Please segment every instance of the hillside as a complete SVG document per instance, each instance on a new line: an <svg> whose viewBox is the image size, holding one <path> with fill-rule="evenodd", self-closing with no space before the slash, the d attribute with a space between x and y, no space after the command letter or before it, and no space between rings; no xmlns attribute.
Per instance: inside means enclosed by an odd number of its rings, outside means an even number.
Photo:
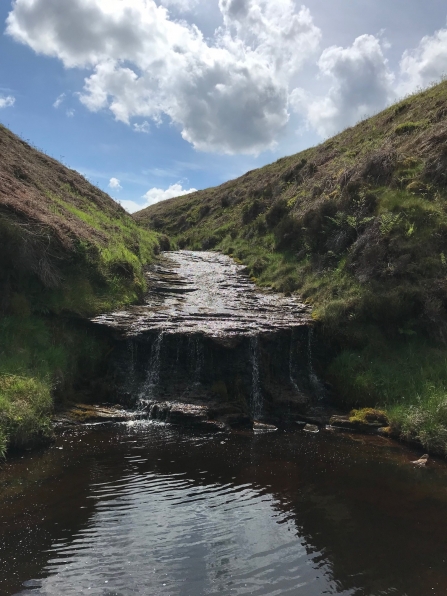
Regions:
<svg viewBox="0 0 447 596"><path fill-rule="evenodd" d="M447 453L447 84L446 80L391 107L319 145L211 189L164 201L134 214L137 223L168 234L180 248L215 249L235 256L247 265L257 282L285 292L296 292L312 305L322 356L320 373L334 385L335 400L349 406L378 406L386 408L393 427L407 438L416 438L433 450Z"/></svg>
<svg viewBox="0 0 447 596"><path fill-rule="evenodd" d="M76 385L93 373L107 347L82 324L82 319L106 310L140 300L145 290L144 267L159 249L158 234L140 229L131 217L109 196L93 186L78 173L33 148L4 127L0 126L0 453L5 450L7 444L19 446L50 433L49 417L54 397L66 398Z"/></svg>

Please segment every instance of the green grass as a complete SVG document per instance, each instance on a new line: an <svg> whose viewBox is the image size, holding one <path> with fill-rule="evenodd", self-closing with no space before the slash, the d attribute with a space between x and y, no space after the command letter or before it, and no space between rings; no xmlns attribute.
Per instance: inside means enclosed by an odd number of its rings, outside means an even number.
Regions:
<svg viewBox="0 0 447 596"><path fill-rule="evenodd" d="M8 447L19 448L26 446L43 439L51 438L52 431L49 416L52 410L51 388L46 381L33 378L0 373L0 456L4 457Z"/></svg>
<svg viewBox="0 0 447 596"><path fill-rule="evenodd" d="M174 244L180 248L215 249L234 256L246 265L252 278L260 285L296 294L313 307L316 336L324 347L325 359L320 368L321 374L331 378L338 402L346 407L385 407L402 436L419 439L426 446L442 452L447 425L444 415L447 345L447 85L444 81L412 96L315 147L278 161L220 186L163 202L135 214L136 221L170 235Z"/></svg>
<svg viewBox="0 0 447 596"><path fill-rule="evenodd" d="M59 400L69 398L73 393L73 386L81 380L94 377L102 358L109 348L108 344L94 336L88 328L84 328L68 320L64 321L54 317L48 318L33 315L23 316L5 316L0 319L0 455L5 453L6 448L22 448L51 437L51 425L50 421L55 395Z"/></svg>
<svg viewBox="0 0 447 596"><path fill-rule="evenodd" d="M407 439L420 441L424 447L431 451L447 455L447 350L444 346L434 347L425 341L411 338L405 342L395 342L378 346L370 346L359 351L345 350L334 359L329 368L329 377L336 387L343 390L343 400L346 407L376 407L385 408L392 428Z"/></svg>

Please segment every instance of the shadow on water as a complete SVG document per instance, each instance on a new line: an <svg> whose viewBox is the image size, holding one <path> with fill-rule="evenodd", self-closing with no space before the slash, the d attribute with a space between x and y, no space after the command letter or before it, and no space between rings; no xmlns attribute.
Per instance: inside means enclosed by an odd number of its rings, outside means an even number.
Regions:
<svg viewBox="0 0 447 596"><path fill-rule="evenodd" d="M82 429L65 433L51 450L4 464L0 473L0 595L18 594L172 595L239 594L283 594L313 596L322 594L418 596L447 593L447 467L439 461L427 469L415 469L408 463L415 454L382 438L351 437L324 433L313 436L298 430L264 434L243 433L204 435L154 423L135 423Z"/></svg>

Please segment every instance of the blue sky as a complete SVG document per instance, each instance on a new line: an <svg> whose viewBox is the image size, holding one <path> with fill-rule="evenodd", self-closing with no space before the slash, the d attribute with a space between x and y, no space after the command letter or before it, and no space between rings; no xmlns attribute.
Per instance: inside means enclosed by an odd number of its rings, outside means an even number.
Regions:
<svg viewBox="0 0 447 596"><path fill-rule="evenodd" d="M17 0L0 4L0 19L4 33L0 38L0 121L39 148L77 170L132 210L186 191L217 185L250 170L308 147L447 73L447 6L444 0L386 0L309 0L305 5L289 0Z"/></svg>

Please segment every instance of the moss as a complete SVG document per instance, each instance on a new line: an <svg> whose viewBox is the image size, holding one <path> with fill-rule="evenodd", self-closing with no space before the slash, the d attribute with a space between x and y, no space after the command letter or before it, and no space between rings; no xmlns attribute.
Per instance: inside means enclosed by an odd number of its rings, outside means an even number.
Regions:
<svg viewBox="0 0 447 596"><path fill-rule="evenodd" d="M384 425L388 425L389 422L385 411L373 408L364 408L360 409L354 409L350 412L349 419L350 422L363 424L378 423Z"/></svg>

